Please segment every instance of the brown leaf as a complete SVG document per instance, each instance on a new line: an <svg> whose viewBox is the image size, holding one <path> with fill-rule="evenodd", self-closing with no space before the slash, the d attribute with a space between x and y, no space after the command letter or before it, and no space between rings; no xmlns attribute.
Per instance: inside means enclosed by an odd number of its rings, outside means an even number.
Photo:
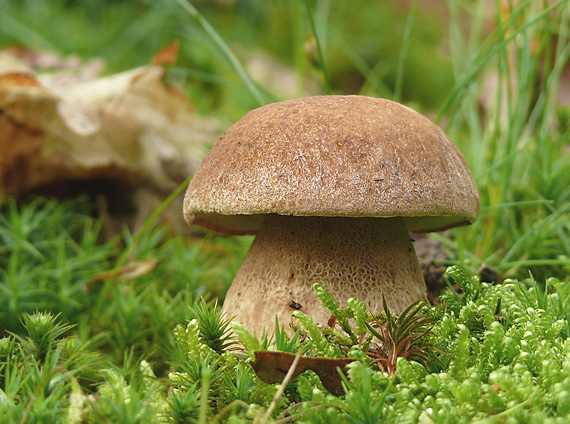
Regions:
<svg viewBox="0 0 570 424"><path fill-rule="evenodd" d="M347 365L355 360L348 358L335 359L333 358L319 358L302 356L293 374L292 378L296 377L300 374L308 370L314 371L320 379L324 387L332 394L336 396L344 394L338 369L344 372ZM267 383L274 384L281 383L295 359L296 355L284 352L268 351L255 352L255 359L252 366L258 377L263 381Z"/></svg>
<svg viewBox="0 0 570 424"><path fill-rule="evenodd" d="M88 282L86 290L89 291L90 287L96 282L108 280L125 279L134 279L151 271L157 264L156 259L151 261L141 262L134 262L117 269L116 269L99 274L94 277Z"/></svg>
<svg viewBox="0 0 570 424"><path fill-rule="evenodd" d="M11 72L0 75L0 90L4 90L17 87L39 87L40 85L38 81L32 76L26 73L16 72Z"/></svg>
<svg viewBox="0 0 570 424"><path fill-rule="evenodd" d="M151 64L154 65L174 65L177 60L179 48L180 43L179 40L175 40L160 50L152 59Z"/></svg>
<svg viewBox="0 0 570 424"><path fill-rule="evenodd" d="M87 181L109 181L119 183L125 187L151 187L159 193L169 193L195 171L208 149L208 145L219 136L220 130L217 121L195 115L192 103L181 88L164 83L165 67L152 65L105 77L99 77L100 67L75 60L65 61L49 60L49 72L39 64L46 62L46 57L29 50L0 50L0 162L0 190L16 196L42 187ZM175 59L176 47L175 42L163 50L155 60L165 64ZM49 74L59 78L45 78Z"/></svg>

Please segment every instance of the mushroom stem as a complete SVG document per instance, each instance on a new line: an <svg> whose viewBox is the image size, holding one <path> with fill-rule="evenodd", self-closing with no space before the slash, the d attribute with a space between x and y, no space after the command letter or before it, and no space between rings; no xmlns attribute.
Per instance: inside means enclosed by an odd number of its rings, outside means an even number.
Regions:
<svg viewBox="0 0 570 424"><path fill-rule="evenodd" d="M411 303L421 298L425 298L426 290L419 264L411 241L403 220L398 218L298 217L293 216L267 215L228 292L223 309L230 316L235 316L235 320L260 335L264 328L273 333L276 314L280 322L287 330L292 319L291 314L296 308L311 316L317 324L325 324L331 316L311 289L315 282L321 282L327 291L344 307L348 298L358 298L366 304L370 312L377 313L382 312L382 297L385 296L388 305L393 313L400 313Z"/></svg>

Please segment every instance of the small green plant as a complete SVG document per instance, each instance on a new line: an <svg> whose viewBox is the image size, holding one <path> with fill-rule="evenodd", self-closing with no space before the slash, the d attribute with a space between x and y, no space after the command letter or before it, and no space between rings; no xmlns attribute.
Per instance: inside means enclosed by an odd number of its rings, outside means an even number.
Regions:
<svg viewBox="0 0 570 424"><path fill-rule="evenodd" d="M386 407L386 401L392 386L391 381L380 394L373 386L373 382L372 371L360 362L356 362L349 368L348 377L343 376L343 380L347 395L344 403L341 407L344 413L347 422L355 424L371 424L389 421L389 413Z"/></svg>
<svg viewBox="0 0 570 424"><path fill-rule="evenodd" d="M43 313L37 312L31 315L27 314L23 314L22 324L28 336L25 339L17 335L13 335L21 342L27 344L30 351L35 357L41 361L45 359L46 355L56 340L73 327L70 325L65 325L58 321L59 315L55 316L49 313Z"/></svg>
<svg viewBox="0 0 570 424"><path fill-rule="evenodd" d="M89 302L89 297L85 290L89 281L95 273L107 268L112 255L115 251L113 243L99 243L102 220L94 220L87 215L91 207L82 199L61 203L38 198L26 204L21 205L10 199L0 207L0 304L4 305L0 314L0 330L5 331L20 331L23 325L18 319L22 310L32 314L35 309L50 309L66 321L71 321L73 317L85 311Z"/></svg>
<svg viewBox="0 0 570 424"><path fill-rule="evenodd" d="M225 319L222 312L215 301L209 304L202 298L190 311L190 317L198 322L198 326L201 338L204 343L217 353L220 354L230 349L234 343L230 331L230 323L231 319Z"/></svg>
<svg viewBox="0 0 570 424"><path fill-rule="evenodd" d="M435 362L437 350L430 339L434 335L430 332L434 324L431 315L419 313L421 309L426 307L425 301L421 300L410 305L397 317L390 313L384 298L384 314L366 324L369 331L378 341L372 343L370 350L368 354L374 358L374 362L379 366L381 371L387 372L391 376L395 374L398 358L404 358L426 365L430 360Z"/></svg>
<svg viewBox="0 0 570 424"><path fill-rule="evenodd" d="M93 390L92 384L99 378L97 370L101 363L95 355L89 352L87 344L83 344L74 336L63 336L73 327L60 322L57 317L47 312L37 312L31 315L24 313L22 319L25 330L25 336L17 335L0 339L0 395L3 399L0 403L0 419L4 422L57 422L68 413L66 398L72 390L89 392Z"/></svg>
<svg viewBox="0 0 570 424"><path fill-rule="evenodd" d="M93 348L115 364L121 361L125 351L133 349L137 354L158 362L158 369L164 371L168 365L165 344L172 343L171 322L182 322L189 318L189 307L203 297L221 298L235 275L242 252L246 249L250 240L220 241L213 235L198 239L190 244L181 237L171 237L166 227L149 227L133 236L127 230L106 243L101 232L103 221L89 216L94 207L83 199L61 202L37 198L27 203L8 199L0 207L0 303L4 306L0 311L0 337L12 333L20 335L26 331L24 320L19 319L22 310L32 316L36 310L44 310L70 324L83 340L89 340ZM143 273L132 276L122 270L129 267L147 266ZM120 253L123 242L128 248L127 262Z"/></svg>
<svg viewBox="0 0 570 424"><path fill-rule="evenodd" d="M417 301L405 309L400 316L396 316L391 313L385 301L383 302L384 313L379 315L370 314L363 303L356 299L348 299L346 308L340 308L338 304L324 288L322 284L316 283L314 289L326 308L331 312L331 318L325 328L319 328L312 322L310 318L298 311L293 313L304 327L304 332L310 341L310 345L316 347L316 355L339 357L350 355L357 355L357 350L373 359L373 363L390 375L394 375L398 358L406 358L423 364L435 360L438 351L431 340L433 335L431 329L434 324L432 316L428 313L419 313L423 310L429 310L425 301ZM340 331L336 329L337 323L340 327Z"/></svg>
<svg viewBox="0 0 570 424"><path fill-rule="evenodd" d="M274 345L277 350L282 352L295 353L299 352L299 350L304 351L299 340L299 331L296 331L293 337L289 338L283 326L280 326L277 316L276 317L275 324Z"/></svg>
<svg viewBox="0 0 570 424"><path fill-rule="evenodd" d="M323 352L338 358L348 356L352 359L341 376L342 391L338 397L325 390L316 374L309 371L299 375L287 385L265 383L258 378L250 364L251 358L236 351L226 342L229 326L215 302L200 302L193 306L187 324L174 329L175 346L166 346L172 364L165 378L157 378L153 366L130 350L119 367L100 361L74 335L66 336L74 329L51 314L43 312L21 316L25 333L0 339L0 418L1 422L66 421L71 423L122 422L278 422L292 417L303 422L399 423L410 422L446 422L446 417L452 416L460 422L491 420L554 422L570 417L567 395L570 391L567 289L552 279L544 290L536 280L512 281L494 285L484 283L458 268L449 268L448 273L462 290L442 296L450 302L437 309L415 304L397 317L388 310L378 316L364 315L360 302L351 300L344 309L332 303L336 316L344 320L359 343L354 344L342 328L318 328L305 316L308 327L301 325L296 336L289 338L281 327L271 343L246 334L259 347L275 349L279 346L288 350L303 349L305 355L317 361ZM328 304L331 300L323 289L316 287ZM477 326L473 326L473 316L477 317ZM201 328L208 328L206 338Z"/></svg>

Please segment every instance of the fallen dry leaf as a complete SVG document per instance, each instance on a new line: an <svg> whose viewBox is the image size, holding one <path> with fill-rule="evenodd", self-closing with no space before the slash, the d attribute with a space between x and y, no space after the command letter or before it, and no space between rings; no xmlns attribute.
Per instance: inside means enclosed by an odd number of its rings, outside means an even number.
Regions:
<svg viewBox="0 0 570 424"><path fill-rule="evenodd" d="M165 47L154 56L151 61L151 65L174 65L177 61L178 54L180 42L176 40Z"/></svg>
<svg viewBox="0 0 570 424"><path fill-rule="evenodd" d="M219 136L220 127L216 120L196 116L191 102L181 88L164 83L166 70L161 64L174 62L177 49L176 42L155 56L155 64L105 77L99 77L100 66L96 66L97 60L84 65L76 60L57 60L53 54L23 49L10 49L0 52L0 178L0 190L13 195L19 195L49 185L89 181L115 183L128 187L144 185L163 193L169 193L196 169L212 142ZM50 69L49 75L41 74L44 69ZM59 67L60 72L54 72L52 67Z"/></svg>
<svg viewBox="0 0 570 424"><path fill-rule="evenodd" d="M150 260L152 261L140 262L134 262L117 269L101 273L92 278L87 284L86 290L89 291L92 285L97 282L101 281L123 279L134 279L151 271L157 264L157 260Z"/></svg>
<svg viewBox="0 0 570 424"><path fill-rule="evenodd" d="M319 358L302 356L292 376L292 380L305 371L310 370L317 374L326 390L336 396L341 396L344 392L342 385L342 381L338 370L344 371L346 366L355 360L348 358L337 359L331 358ZM252 366L258 377L263 381L267 383L274 384L281 383L283 379L289 370L295 359L296 355L284 352L270 351L260 351L255 353L255 359Z"/></svg>

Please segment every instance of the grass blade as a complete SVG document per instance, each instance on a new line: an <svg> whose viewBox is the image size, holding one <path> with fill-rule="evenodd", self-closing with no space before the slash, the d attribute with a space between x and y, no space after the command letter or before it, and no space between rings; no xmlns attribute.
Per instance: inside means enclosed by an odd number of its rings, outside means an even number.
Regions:
<svg viewBox="0 0 570 424"><path fill-rule="evenodd" d="M319 62L319 68L321 72L325 89L326 94L332 94L329 78L324 61L324 55L322 49L321 43L317 32L315 23L312 11L309 4L308 0L304 0L312 32L316 42L318 56Z"/></svg>
<svg viewBox="0 0 570 424"><path fill-rule="evenodd" d="M411 5L404 31L403 40L397 67L393 100L397 102L401 101L402 90L404 78L404 67L410 43L411 34L419 0L414 0Z"/></svg>
<svg viewBox="0 0 570 424"><path fill-rule="evenodd" d="M212 26L198 11L188 0L176 0L189 15L196 20L199 25L204 29L221 51L244 82L252 95L261 106L267 104L256 84L243 67L235 55L216 30Z"/></svg>

